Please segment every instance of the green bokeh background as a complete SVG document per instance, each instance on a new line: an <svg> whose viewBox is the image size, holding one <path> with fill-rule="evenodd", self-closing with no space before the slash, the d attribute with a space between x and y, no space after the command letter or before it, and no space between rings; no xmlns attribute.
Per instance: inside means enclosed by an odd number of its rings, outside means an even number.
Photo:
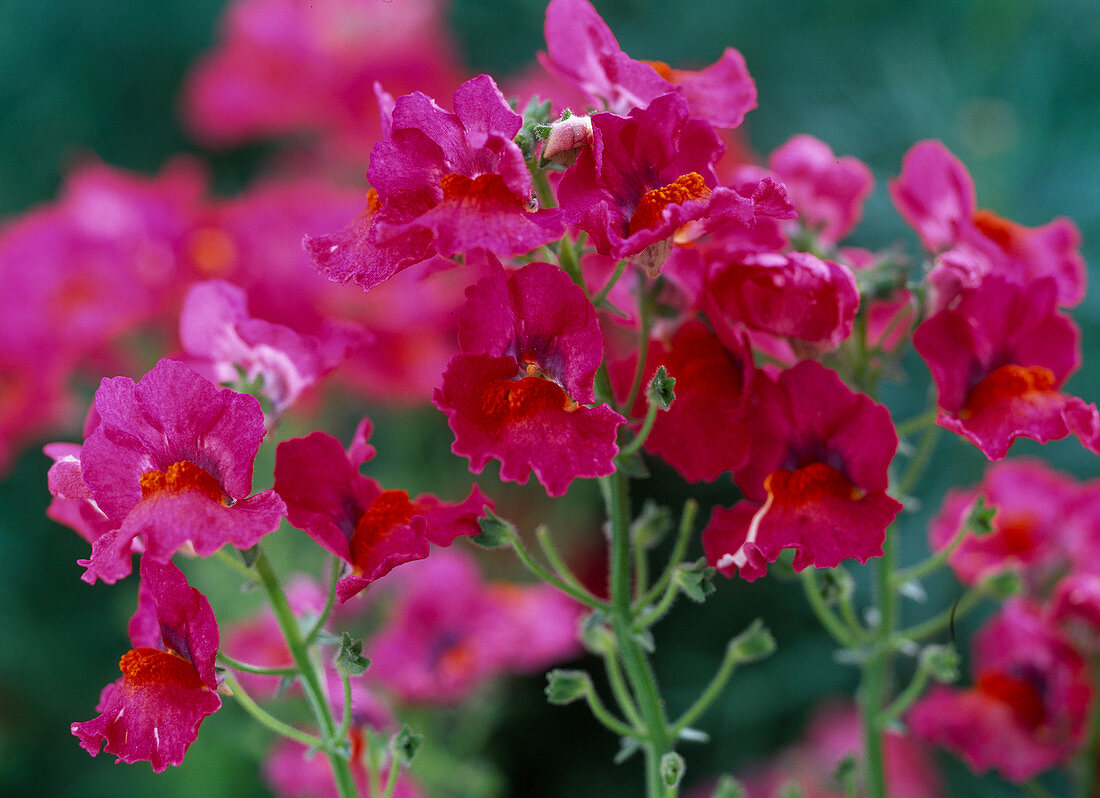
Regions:
<svg viewBox="0 0 1100 798"><path fill-rule="evenodd" d="M685 67L712 62L727 44L740 48L759 87L760 107L748 116L746 135L765 154L795 133L808 132L869 163L879 182L855 241L872 247L913 240L889 205L883 181L897 173L903 152L919 138L940 138L968 165L978 186L979 204L1024 224L1039 225L1058 215L1072 216L1081 228L1094 282L1100 257L1100 30L1095 0L967 0L963 2L696 0L662 4L605 0L596 4L628 53ZM74 561L87 554L83 540L44 519L46 459L33 448L0 486L0 759L0 796L137 796L222 798L268 795L255 772L268 738L231 705L207 721L184 766L155 777L146 765L113 767L110 756L89 759L67 730L71 720L91 717L98 691L117 675L117 658L127 647L125 624L134 607L133 586L86 586ZM151 172L178 151L198 152L177 123L176 104L181 78L194 57L212 44L221 0L67 0L5 0L0 18L0 215L13 215L55 196L66 166L88 151L119 167ZM685 745L689 782L742 764L795 737L816 696L852 690L855 670L832 662L830 643L817 629L796 586L771 579L751 585L725 581L705 608L680 607L658 631L657 669L672 712L685 708L714 667L728 638L761 614L781 643L778 655L739 674L721 702L700 723L715 738L710 746ZM477 756L495 762L503 796L625 796L641 794L638 763L611 767L616 742L577 707L546 708L539 677L496 686L470 712L449 714L439 721L461 740L489 718L495 725L482 751L456 751L460 762L475 763L469 774L453 762L452 794L479 797ZM540 48L543 2L454 0L451 16L470 67L500 75L516 69ZM438 414L428 410L409 425L394 416L378 415L379 449L388 455L386 478L413 489L432 489L439 469L461 469L463 463L447 454L450 435ZM974 449L945 436L922 492L923 508L902 525L904 557L914 559L922 552L925 521L948 486L978 480L984 460ZM1068 388L1090 400L1100 399L1100 291L1073 312L1084 331L1085 363ZM266 148L254 146L230 153L208 154L219 190L234 191L255 171ZM1100 476L1099 461L1071 440L1044 447L1018 443L1012 454L1038 454L1083 478ZM638 491L677 505L687 494L726 501L723 485L688 488L661 467ZM898 419L922 410L927 386L918 362L908 359L914 379L884 392ZM956 796L1016 794L994 778L976 781L945 758ZM255 599L203 583L219 606L245 611ZM930 584L932 608L946 605L957 590L948 578ZM328 428L345 435L359 406ZM578 513L591 504L591 490L582 492ZM289 543L280 551L285 564L296 554ZM921 607L907 605L912 618L923 617Z"/></svg>

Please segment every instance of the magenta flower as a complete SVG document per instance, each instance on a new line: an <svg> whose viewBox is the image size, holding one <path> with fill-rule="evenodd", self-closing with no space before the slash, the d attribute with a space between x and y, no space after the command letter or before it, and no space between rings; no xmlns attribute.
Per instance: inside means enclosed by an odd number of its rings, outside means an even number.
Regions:
<svg viewBox="0 0 1100 798"><path fill-rule="evenodd" d="M93 757L99 753L101 744L106 743L104 750L117 756L116 762L150 761L154 772L162 772L169 765L180 765L188 747L195 740L202 720L220 708L215 670L215 660L219 642L218 627L207 599L190 585L176 566L143 557L140 565L141 583L138 609L128 625L133 648L120 659L121 678L105 687L96 708L101 714L90 721L72 723L71 731Z"/></svg>
<svg viewBox="0 0 1100 798"><path fill-rule="evenodd" d="M551 0L547 7L545 25L546 53L539 53L539 60L548 72L584 93L593 105L620 114L625 114L636 108L643 109L659 96L673 92L685 98L692 116L719 127L737 127L746 113L756 107L756 89L740 53L728 47L717 62L698 72L673 69L663 62L633 60L623 52L613 34L592 5L585 0Z"/></svg>
<svg viewBox="0 0 1100 798"><path fill-rule="evenodd" d="M1001 460L1016 437L1028 437L1043 443L1075 434L1088 449L1100 453L1100 419L1095 405L1086 405L1080 398L1064 395L1058 390L1080 363L1079 332L1071 319L1058 313L1055 281L1048 277L1024 287L991 275L978 288L964 293L959 300L922 323L914 333L914 347L929 367L937 388L938 424L970 440L991 460Z"/></svg>
<svg viewBox="0 0 1100 798"><path fill-rule="evenodd" d="M862 162L851 156L837 158L827 144L809 135L796 135L770 155L768 163L770 168L787 188L792 201L798 211L800 222L823 242L834 245L841 240L856 226L862 215L862 207L873 186L873 177L869 168Z"/></svg>
<svg viewBox="0 0 1100 798"><path fill-rule="evenodd" d="M1049 618L1079 653L1093 661L1100 653L1100 574L1092 572L1072 575L1059 582L1049 605Z"/></svg>
<svg viewBox="0 0 1100 798"><path fill-rule="evenodd" d="M452 550L409 568L400 575L394 613L370 644L371 667L365 677L405 703L457 703L488 679L508 672L532 672L579 653L576 635L579 608L569 599L543 586L498 585L484 582L471 556Z"/></svg>
<svg viewBox="0 0 1100 798"><path fill-rule="evenodd" d="M444 26L444 3L435 0L413 3L375 3L358 0L238 0L226 6L216 47L195 64L184 87L184 112L191 129L206 143L225 146L263 137L320 133L327 156L360 160L381 129L374 101L374 82L379 81L392 90L442 90L460 80L457 55Z"/></svg>
<svg viewBox="0 0 1100 798"><path fill-rule="evenodd" d="M744 254L736 259L716 262L712 267L708 284L707 301L713 315L720 315L753 331L811 342L833 349L850 335L859 303L859 294L853 273L845 266L801 252Z"/></svg>
<svg viewBox="0 0 1100 798"><path fill-rule="evenodd" d="M296 400L300 394L342 363L350 351L369 340L366 332L350 323L325 325L318 336L305 336L290 328L249 316L247 295L243 289L221 280L211 280L193 285L185 298L180 319L180 339L185 352L193 359L189 365L213 381L221 383L237 383L242 373L247 380L263 379L261 391L270 402L277 417Z"/></svg>
<svg viewBox="0 0 1100 798"><path fill-rule="evenodd" d="M728 224L748 228L755 223L757 212L764 216L793 214L785 202L775 203L775 195L783 190L769 177L741 192L717 184L713 166L724 148L710 123L690 117L687 102L673 93L656 98L644 109L633 109L627 117L606 113L592 115L593 145L583 150L559 184L559 199L567 222L589 233L598 253L637 260L653 275L670 254L676 232L689 223L691 238Z"/></svg>
<svg viewBox="0 0 1100 798"><path fill-rule="evenodd" d="M851 557L864 564L870 557L880 556L886 529L903 506L887 494L887 469L897 447L897 437L887 409L866 396L851 392L834 373L814 361L803 361L773 379L759 371L750 388L748 415L753 421L751 454L747 466L736 473L735 480L747 498L727 510L716 506L702 539L708 562L729 577L737 567L742 577L752 581L765 573L767 562L774 562L783 548L795 548L794 569L800 571L808 566L830 568Z"/></svg>
<svg viewBox="0 0 1100 798"><path fill-rule="evenodd" d="M94 400L99 420L80 450L80 473L96 505L117 528L96 538L82 579L93 584L98 578L111 583L131 573L131 547L139 538L148 559L166 563L178 549L189 543L196 554L207 557L227 543L246 549L277 528L286 509L280 497L270 490L251 496L253 462L265 432L262 411L256 398L217 387L177 361L162 360L136 384L126 376L103 380Z"/></svg>
<svg viewBox="0 0 1100 798"><path fill-rule="evenodd" d="M973 648L974 687L960 689L937 686L916 704L908 714L908 724L916 736L945 747L959 755L977 772L996 769L1013 782L1022 782L1067 760L1078 748L1091 693L1083 661L1040 615L1038 608L1022 600L1013 600L976 635Z"/></svg>
<svg viewBox="0 0 1100 798"><path fill-rule="evenodd" d="M373 448L365 444L369 427L364 419L348 452L336 439L320 431L278 444L275 472L275 490L285 499L290 523L304 531L322 547L352 566L352 573L337 582L337 595L342 603L398 565L429 556L429 543L447 547L460 535L477 535L480 531L477 519L494 504L474 485L468 498L460 504L448 504L427 493L412 499L405 490L382 489L376 481L358 473L360 465L374 455Z"/></svg>
<svg viewBox="0 0 1100 798"><path fill-rule="evenodd" d="M507 275L501 268L468 290L468 301L460 320L459 339L463 353L452 358L434 402L446 414L455 438L451 451L469 458L471 471L479 474L492 457L501 460L500 478L525 484L532 469L551 497L563 495L572 479L604 476L613 472L617 430L626 420L607 405L592 406L594 376L603 358L603 342L596 315L584 292L554 265L535 262Z"/></svg>
<svg viewBox="0 0 1100 798"><path fill-rule="evenodd" d="M481 248L502 255L521 255L563 236L561 212L555 209L530 210L531 183L521 150L512 140L521 127L521 117L510 109L491 77L484 74L461 85L454 95L454 113L448 113L423 93L413 93L396 99L388 137L373 147L368 176L372 186L367 209L340 232L331 235L306 238L305 245L318 271L341 283L353 279L367 291L408 266L437 254L447 257Z"/></svg>
<svg viewBox="0 0 1100 798"><path fill-rule="evenodd" d="M1071 220L1060 218L1040 228L1028 228L977 208L973 182L964 165L939 142L928 140L914 145L905 156L900 177L890 183L890 192L900 213L918 233L926 249L941 256L929 278L937 288L936 308L945 307L960 290L974 287L987 275L997 275L1022 287L1047 276L1055 280L1058 306L1073 306L1082 300L1085 289L1085 266L1079 253L1080 233Z"/></svg>
<svg viewBox="0 0 1100 798"><path fill-rule="evenodd" d="M668 410L659 414L645 443L646 451L659 456L671 465L688 481L713 481L723 473L744 468L749 457L750 425L746 417L747 389L754 372L751 352L744 340L734 337L722 341L699 320L683 323L669 342L652 341L647 360L647 381L661 364L675 380L675 400ZM613 372L616 385L625 394L634 375L636 358L621 363ZM639 397L635 413L639 418L645 415L644 398Z"/></svg>
<svg viewBox="0 0 1100 798"><path fill-rule="evenodd" d="M1019 568L1032 596L1045 597L1054 583L1069 570L1077 570L1073 561L1078 558L1091 560L1096 535L1088 533L1095 520L1082 510L1082 493L1089 488L1038 460L1020 458L997 463L988 469L982 483L973 489L949 491L941 511L930 525L929 536L932 550L942 549L955 537L977 497L981 495L987 505L996 508L992 533L981 537L968 534L951 555L948 561L959 580L965 584L975 584L992 574L1010 567Z"/></svg>

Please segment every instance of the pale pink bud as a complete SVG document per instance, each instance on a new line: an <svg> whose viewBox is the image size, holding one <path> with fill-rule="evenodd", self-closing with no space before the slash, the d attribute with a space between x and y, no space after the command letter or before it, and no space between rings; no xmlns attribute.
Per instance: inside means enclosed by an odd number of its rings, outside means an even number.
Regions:
<svg viewBox="0 0 1100 798"><path fill-rule="evenodd" d="M592 142L592 124L589 116L569 116L550 125L550 131L542 152L542 157L564 166L569 166L574 163L581 149Z"/></svg>

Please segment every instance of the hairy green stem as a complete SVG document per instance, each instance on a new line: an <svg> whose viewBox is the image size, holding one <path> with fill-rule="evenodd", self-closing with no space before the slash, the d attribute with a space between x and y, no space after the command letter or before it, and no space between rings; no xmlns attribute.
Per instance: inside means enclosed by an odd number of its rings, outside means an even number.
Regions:
<svg viewBox="0 0 1100 798"><path fill-rule="evenodd" d="M878 612L878 624L874 631L874 644L869 657L864 661L858 697L863 726L866 791L868 798L886 798L882 716L890 686L890 670L893 653L891 643L897 615L896 598L892 577L896 562L896 528L892 526L887 529L883 547L883 555L877 564L875 590L875 599Z"/></svg>
<svg viewBox="0 0 1100 798"><path fill-rule="evenodd" d="M276 718L258 705L248 694L240 683L232 673L226 673L224 685L229 688L235 700L257 721L272 732L296 741L310 747L320 750L325 747L325 742L319 738L302 731Z"/></svg>
<svg viewBox="0 0 1100 798"><path fill-rule="evenodd" d="M561 577L549 571L532 558L518 535L513 535L511 539L512 547L521 561L530 572L541 580L550 584L579 602L593 609L606 609L609 605L578 585L571 584Z"/></svg>
<svg viewBox="0 0 1100 798"><path fill-rule="evenodd" d="M725 656L719 669L703 692L691 707L687 710L673 723L671 732L674 737L688 727L710 707L718 697L734 673L738 660L732 647L728 647Z"/></svg>
<svg viewBox="0 0 1100 798"><path fill-rule="evenodd" d="M806 568L801 573L801 580L803 588L811 608L822 625L842 648L851 648L855 646L856 642L852 633L840 620L827 604L822 593L818 582L816 568Z"/></svg>
<svg viewBox="0 0 1100 798"><path fill-rule="evenodd" d="M969 590L958 600L954 606L943 611L930 619L899 632L898 637L909 640L920 642L945 630L949 627L954 619L961 618L977 606L986 594L980 587L974 587Z"/></svg>
<svg viewBox="0 0 1100 798"><path fill-rule="evenodd" d="M267 594L269 602L299 672L304 691L318 723L324 743L323 749L328 757L333 772L338 794L342 798L358 798L358 792L351 773L349 762L336 748L342 741L335 738L336 726L318 670L303 639L300 628L275 570L264 550L260 548L253 567Z"/></svg>
<svg viewBox="0 0 1100 798"><path fill-rule="evenodd" d="M259 675L276 676L292 676L297 675L297 669L294 667L279 667L261 666L255 665L238 660L228 655L221 651L219 651L216 658L222 663L231 668L238 671Z"/></svg>
<svg viewBox="0 0 1100 798"><path fill-rule="evenodd" d="M660 759L672 750L672 739L669 734L668 723L655 678L645 654L634 635L631 578L631 561L628 477L620 470L607 477L601 478L608 501L608 513L611 523L610 581L611 599L611 625L627 678L637 703L646 734L644 748L646 757L647 795L656 798L667 795L660 776Z"/></svg>
<svg viewBox="0 0 1100 798"><path fill-rule="evenodd" d="M333 556L328 596L322 612L309 631L304 637L303 641L306 646L311 644L322 630L330 615L335 605L336 595L336 584L343 569L343 562L340 558Z"/></svg>
<svg viewBox="0 0 1100 798"><path fill-rule="evenodd" d="M642 606L654 603L663 592L674 573L676 567L683 559L690 541L699 505L694 499L688 499L684 505L675 543L667 564L664 570L658 579L644 596L641 602Z"/></svg>

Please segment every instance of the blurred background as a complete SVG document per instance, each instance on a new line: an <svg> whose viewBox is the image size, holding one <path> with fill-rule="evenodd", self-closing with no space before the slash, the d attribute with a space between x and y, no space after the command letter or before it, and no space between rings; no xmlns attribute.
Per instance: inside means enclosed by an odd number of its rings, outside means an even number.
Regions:
<svg viewBox="0 0 1100 798"><path fill-rule="evenodd" d="M809 133L869 164L878 182L851 243L881 248L900 240L916 253L915 239L891 207L884 182L898 173L901 156L917 139L939 138L968 166L977 186L979 206L1031 227L1067 215L1080 227L1094 285L1100 260L1100 32L1094 0L961 0L957 2L686 0L673 4L606 0L594 3L629 54L686 68L710 64L727 45L740 49L758 86L759 104L742 129L761 158L796 133ZM41 442L79 439L79 415L70 426L27 444L0 483L0 744L0 796L267 796L257 770L269 739L231 703L206 722L184 765L155 777L146 764L113 767L109 754L90 759L68 732L71 721L91 718L99 690L116 677L136 585L86 586L74 561L87 555L87 543L43 515L49 500ZM90 154L115 167L153 175L173 155L190 152L208 163L214 191L232 196L268 164L277 146L264 140L214 147L200 143L181 121L180 96L188 70L215 45L225 4L219 0L112 1L7 0L0 11L0 210L6 220L57 197L66 170ZM713 736L710 745L685 746L689 784L744 767L796 738L819 698L852 693L857 671L831 659L832 647L804 604L799 586L771 577L751 585L723 580L704 608L680 605L658 629L655 666L672 711L686 707L715 667L729 638L760 615L780 642L777 655L738 674L722 700L699 723ZM543 701L541 675L492 685L479 694L474 707L448 712L436 732L454 745L452 762L471 762L469 771L429 791L432 796L625 796L641 794L640 765L611 766L617 743L578 706L552 708ZM418 490L436 490L448 471L464 474L464 462L448 453L451 438L441 414L431 408L404 410L361 402L325 420L326 430L346 439L359 415L374 417L387 480ZM502 81L526 68L542 45L543 2L452 0L444 11L464 75L487 71ZM934 467L920 490L922 510L905 518L901 531L906 561L916 560L925 547L925 525L948 486L977 482L985 459L973 448L943 435ZM535 484L503 491L515 505L531 501L565 527L561 534L592 550L600 548L595 491L582 487L568 509L551 509ZM1100 292L1094 291L1072 314L1083 329L1085 361L1066 389L1091 401L1100 400ZM678 507L687 495L714 503L732 496L727 478L709 486L687 486L668 469L654 463L654 478L637 486L636 501L650 496ZM1071 439L1042 447L1017 442L1012 455L1037 455L1080 478L1100 477L1100 462ZM918 360L909 357L909 380L884 387L883 397L898 418L908 418L924 408L928 383ZM952 796L1016 794L994 777L978 780L944 756ZM212 582L203 584L217 610L248 611L255 600ZM960 590L948 577L930 584L929 607L945 607ZM292 543L279 550L285 564L298 556ZM487 568L506 572L510 564L486 557ZM976 617L959 626L960 638L976 625ZM86 403L96 382L81 386Z"/></svg>

